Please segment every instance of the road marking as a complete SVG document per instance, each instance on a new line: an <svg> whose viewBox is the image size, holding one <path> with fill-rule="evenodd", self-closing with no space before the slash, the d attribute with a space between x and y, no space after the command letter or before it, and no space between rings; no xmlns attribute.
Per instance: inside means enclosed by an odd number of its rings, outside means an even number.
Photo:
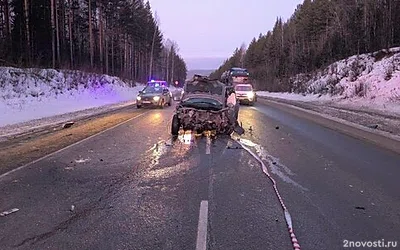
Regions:
<svg viewBox="0 0 400 250"><path fill-rule="evenodd" d="M211 152L211 148L210 150L211 146L211 139L208 135L206 138L206 154L210 154Z"/></svg>
<svg viewBox="0 0 400 250"><path fill-rule="evenodd" d="M197 237L196 250L206 250L207 248L207 232L208 212L208 201L204 200L200 202L200 206L199 219Z"/></svg>
<svg viewBox="0 0 400 250"><path fill-rule="evenodd" d="M95 134L81 140L67 146L56 151L46 155L29 163L28 163L17 168L9 171L1 175L0 176L0 180L5 177L15 172L23 169L43 160L47 158L57 154L74 146L78 145L83 142L87 141L102 134L118 127L129 122L138 118L150 112L151 111L146 112L131 118L127 120L117 124L109 128L99 132Z"/></svg>

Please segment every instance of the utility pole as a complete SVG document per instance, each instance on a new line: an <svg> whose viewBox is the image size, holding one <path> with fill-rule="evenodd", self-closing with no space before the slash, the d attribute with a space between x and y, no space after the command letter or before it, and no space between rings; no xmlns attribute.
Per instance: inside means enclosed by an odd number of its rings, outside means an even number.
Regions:
<svg viewBox="0 0 400 250"><path fill-rule="evenodd" d="M175 64L174 66L175 62L175 58L174 47L172 47L172 61L171 65L172 63L171 68L171 78L170 83L173 83L174 79L174 70Z"/></svg>
<svg viewBox="0 0 400 250"><path fill-rule="evenodd" d="M154 47L156 32L157 31L156 27L153 35L153 37L151 51L150 59L149 70L148 80L151 80L152 76L153 59L154 55Z"/></svg>
<svg viewBox="0 0 400 250"><path fill-rule="evenodd" d="M158 18L157 14L155 11L155 16L154 21L155 21L153 37L151 51L150 60L149 69L148 80L151 80L152 76L153 67L154 55L154 51L155 39L158 28L159 21Z"/></svg>

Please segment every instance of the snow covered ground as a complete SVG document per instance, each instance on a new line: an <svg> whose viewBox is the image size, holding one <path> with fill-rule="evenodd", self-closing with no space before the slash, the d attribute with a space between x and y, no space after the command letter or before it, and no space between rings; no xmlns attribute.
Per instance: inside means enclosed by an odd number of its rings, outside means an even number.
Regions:
<svg viewBox="0 0 400 250"><path fill-rule="evenodd" d="M378 102L372 99L356 97L352 98L344 98L341 96L337 96L317 94L307 94L285 93L258 91L257 94L259 96L301 102L305 102L315 104L321 106L334 106L339 108L356 110L383 113L387 113L400 116L400 101L382 101L382 100Z"/></svg>
<svg viewBox="0 0 400 250"><path fill-rule="evenodd" d="M134 103L137 93L145 86L124 81L117 77L112 77L107 75L91 74L85 73L78 71L67 71L63 70L59 71L52 69L25 69L5 67L0 67L0 135L5 133L6 127L15 127L16 123L25 126L37 126L51 122L56 122L49 117L58 117L57 121L69 119L68 113L75 112L75 116L77 111L85 111L84 114L100 112ZM41 121L35 123L33 120Z"/></svg>
<svg viewBox="0 0 400 250"><path fill-rule="evenodd" d="M321 105L328 104L355 109L385 112L396 114L400 114L400 48L394 48L387 50L383 50L372 53L353 56L343 60L334 63L322 70L309 75L299 74L291 79L293 86L293 93L282 93L258 92L258 96L265 96L295 101L310 102L316 103Z"/></svg>

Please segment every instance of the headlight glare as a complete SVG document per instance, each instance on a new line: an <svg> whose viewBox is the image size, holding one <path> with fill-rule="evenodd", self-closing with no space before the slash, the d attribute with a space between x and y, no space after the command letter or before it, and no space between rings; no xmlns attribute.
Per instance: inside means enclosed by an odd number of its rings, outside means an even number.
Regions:
<svg viewBox="0 0 400 250"><path fill-rule="evenodd" d="M247 97L250 98L254 98L254 92L249 92L248 94L247 92Z"/></svg>
<svg viewBox="0 0 400 250"><path fill-rule="evenodd" d="M153 99L155 101L159 101L160 100L160 96L154 96Z"/></svg>
<svg viewBox="0 0 400 250"><path fill-rule="evenodd" d="M137 100L140 101L141 99L141 97L139 96L137 96Z"/></svg>

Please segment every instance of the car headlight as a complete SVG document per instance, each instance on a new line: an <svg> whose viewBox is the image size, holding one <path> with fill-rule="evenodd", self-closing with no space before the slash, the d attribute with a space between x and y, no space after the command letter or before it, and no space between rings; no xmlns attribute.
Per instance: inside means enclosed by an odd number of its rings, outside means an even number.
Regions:
<svg viewBox="0 0 400 250"><path fill-rule="evenodd" d="M255 96L254 92L249 92L248 94L247 92L247 97L250 98L254 98L254 94Z"/></svg>
<svg viewBox="0 0 400 250"><path fill-rule="evenodd" d="M155 101L159 101L160 100L160 96L154 96L153 99Z"/></svg>
<svg viewBox="0 0 400 250"><path fill-rule="evenodd" d="M136 99L139 101L141 100L141 97L139 96L138 95Z"/></svg>

